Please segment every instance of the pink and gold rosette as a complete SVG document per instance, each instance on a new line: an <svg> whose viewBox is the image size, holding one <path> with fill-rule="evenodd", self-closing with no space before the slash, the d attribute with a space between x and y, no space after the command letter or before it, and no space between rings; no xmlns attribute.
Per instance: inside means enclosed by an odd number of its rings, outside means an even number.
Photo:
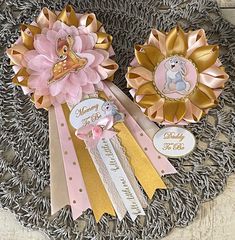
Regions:
<svg viewBox="0 0 235 240"><path fill-rule="evenodd" d="M65 103L75 104L81 100L83 95L93 93L96 88L103 90L103 80L107 79L112 80L113 75L119 66L110 58L113 52L111 46L112 36L106 33L102 25L93 13L81 14L76 14L72 6L68 5L60 12L53 12L46 8L42 10L36 21L31 24L21 24L20 28L21 36L12 47L6 51L11 61L15 75L12 82L23 87L24 93L30 93L33 100L37 108L47 108L53 105Z"/></svg>
<svg viewBox="0 0 235 240"><path fill-rule="evenodd" d="M9 57L15 74L12 80L14 84L21 86L25 94L29 94L36 108L43 108L48 109L49 123L50 157L50 171L51 209L52 215L66 205L71 205L72 213L74 219L78 218L86 209L92 208L97 222L105 212L115 216L114 209L83 141L76 138L75 131L69 122L70 106L73 106L82 100L84 96L88 96L96 91L102 91L104 87L104 80L112 81L113 76L118 67L117 63L110 58L114 53L111 46L112 36L106 33L101 22L98 21L93 13L77 14L71 5L67 5L61 12L52 12L47 8L43 8L36 20L30 24L21 24L20 29L21 37L6 51Z"/></svg>
<svg viewBox="0 0 235 240"><path fill-rule="evenodd" d="M166 34L155 29L152 30L149 38L144 45L135 45L135 58L128 70L126 77L129 86L136 102L148 117L153 121L165 124L185 124L199 121L208 111L212 107L216 106L220 94L228 77L219 59L219 46L208 44L204 30L200 29L195 31L184 32L180 27L176 27ZM168 87L166 90L167 80L168 82ZM165 86L162 85L165 80Z"/></svg>
<svg viewBox="0 0 235 240"><path fill-rule="evenodd" d="M147 204L135 178L139 181L148 197L152 199L156 189L166 189L165 185L161 178L162 175L176 173L175 169L165 157L157 153L150 138L126 110L122 102L114 94L121 95L111 82L118 66L111 58L114 54L111 44L112 36L106 33L103 26L92 13L79 14L75 12L72 6L68 5L60 12L53 12L46 8L43 8L36 21L30 24L22 24L20 28L21 36L7 51L15 72L13 83L20 86L25 94L29 94L36 107L47 109L49 117L50 161L50 169L51 211L53 215L67 204L71 206L73 219L77 219L87 208L92 209L97 223L105 212L113 216L119 213L121 219L125 216L126 210L123 206L122 200L114 195L116 191L112 184L112 188L108 188L105 183L110 184L109 178L100 174L101 167L97 168L84 141L75 135L76 129L71 125L70 118L71 109L84 99L97 95L106 100L111 96L115 101L118 108L127 115L125 123L120 121L113 127L128 157L127 161L133 170L127 174L138 191L138 198L142 200L142 208ZM121 96L123 101L126 96Z"/></svg>

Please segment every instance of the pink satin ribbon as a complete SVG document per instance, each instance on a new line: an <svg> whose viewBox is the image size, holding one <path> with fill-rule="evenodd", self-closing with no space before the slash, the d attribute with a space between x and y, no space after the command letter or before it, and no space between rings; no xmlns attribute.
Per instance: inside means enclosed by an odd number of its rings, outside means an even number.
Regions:
<svg viewBox="0 0 235 240"><path fill-rule="evenodd" d="M154 146L153 143L152 139L147 136L147 135L138 124L135 120L129 113L122 104L116 97L110 89L104 83L104 88L103 90L107 96L111 97L115 99L115 103L120 111L125 114L125 122L128 128L129 129L139 145L145 153L152 163L155 168L158 172L160 176L177 173L176 169L173 166L168 160L167 158L158 152L157 151ZM123 92L123 98L128 98Z"/></svg>
<svg viewBox="0 0 235 240"><path fill-rule="evenodd" d="M199 47L207 45L207 41L206 37L205 32L203 29L199 29L199 30L192 31L188 33L188 48L187 50L186 57L189 57L195 49L199 48Z"/></svg>
<svg viewBox="0 0 235 240"><path fill-rule="evenodd" d="M148 38L147 44L152 44L154 46L156 45L161 51L165 56L166 54L166 35L163 33L155 29L152 29L150 35L149 40Z"/></svg>
<svg viewBox="0 0 235 240"><path fill-rule="evenodd" d="M87 209L91 207L86 189L79 164L78 163L77 157L71 137L69 131L63 111L61 104L55 106L55 111L58 130L61 147L65 172L67 183L69 198L70 203L72 212L73 219L75 220Z"/></svg>
<svg viewBox="0 0 235 240"><path fill-rule="evenodd" d="M101 119L95 124L91 124L84 127L80 129L76 130L75 134L79 139L84 140L85 140L87 145L91 148L95 148L101 138L111 139L112 137L116 135L116 132L110 130L113 126L114 122L113 121L113 116L108 116L106 117Z"/></svg>

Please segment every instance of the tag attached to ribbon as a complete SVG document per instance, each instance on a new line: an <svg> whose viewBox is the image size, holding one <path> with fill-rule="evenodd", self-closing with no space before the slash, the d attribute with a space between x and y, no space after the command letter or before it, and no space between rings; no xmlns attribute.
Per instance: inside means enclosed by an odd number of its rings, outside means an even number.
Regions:
<svg viewBox="0 0 235 240"><path fill-rule="evenodd" d="M194 135L189 131L182 127L174 126L168 126L170 127L165 127L159 130L155 135L153 139L153 142L156 149L162 154L168 157L175 158L182 157L187 155L193 151L196 145L196 141Z"/></svg>

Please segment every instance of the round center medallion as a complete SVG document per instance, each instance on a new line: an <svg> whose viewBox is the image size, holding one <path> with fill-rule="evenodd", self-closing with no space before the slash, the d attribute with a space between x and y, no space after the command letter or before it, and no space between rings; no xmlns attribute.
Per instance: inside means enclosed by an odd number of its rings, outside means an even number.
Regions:
<svg viewBox="0 0 235 240"><path fill-rule="evenodd" d="M173 56L166 59L159 64L155 72L154 79L155 85L158 91L167 98L176 99L182 98L188 95L193 90L196 85L197 81L197 71L195 67L192 62L183 57L177 56Z"/></svg>

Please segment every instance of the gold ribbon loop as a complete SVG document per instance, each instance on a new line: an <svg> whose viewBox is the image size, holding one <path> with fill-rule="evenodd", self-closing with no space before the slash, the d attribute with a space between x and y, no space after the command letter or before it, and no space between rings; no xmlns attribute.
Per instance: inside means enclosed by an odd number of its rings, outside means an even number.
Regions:
<svg viewBox="0 0 235 240"><path fill-rule="evenodd" d="M102 32L95 33L97 34L97 41L95 45L95 49L96 48L107 50L110 48L112 41L112 36L106 33Z"/></svg>
<svg viewBox="0 0 235 240"><path fill-rule="evenodd" d="M168 121L173 123L174 121L175 116L178 108L178 103L173 101L166 100L163 107L164 114L164 118Z"/></svg>
<svg viewBox="0 0 235 240"><path fill-rule="evenodd" d="M189 57L196 65L198 69L199 72L201 72L213 65L216 61L219 56L219 47L216 45L206 45L208 46L203 46L196 49Z"/></svg>
<svg viewBox="0 0 235 240"><path fill-rule="evenodd" d="M156 92L156 91L152 83L153 82L149 82L145 84L144 84L138 88L137 93L136 91L136 95L152 95L154 94L155 96Z"/></svg>
<svg viewBox="0 0 235 240"><path fill-rule="evenodd" d="M78 25L78 19L74 10L72 6L71 5L67 5L61 12L57 17L57 21L58 20L64 23L69 26L72 26L73 25L77 27Z"/></svg>
<svg viewBox="0 0 235 240"><path fill-rule="evenodd" d="M34 36L41 33L41 29L38 27L33 25L21 24L20 28L21 32L22 41L25 47L30 50L34 49L34 45L33 44L34 40Z"/></svg>
<svg viewBox="0 0 235 240"><path fill-rule="evenodd" d="M28 73L26 69L27 68L21 68L13 78L12 81L13 83L20 86L27 87L28 85L29 74Z"/></svg>
<svg viewBox="0 0 235 240"><path fill-rule="evenodd" d="M150 45L151 46L143 45L142 47L150 61L153 65L154 67L158 65L165 57L164 56L159 49L154 46Z"/></svg>
<svg viewBox="0 0 235 240"><path fill-rule="evenodd" d="M143 96L139 102L138 100L138 103L141 107L146 108L153 106L156 103L161 99L161 96L157 94L157 93L152 83L153 82L149 82L149 83L144 84L137 89L135 100L138 95L143 95Z"/></svg>
<svg viewBox="0 0 235 240"><path fill-rule="evenodd" d="M182 120L184 118L186 111L186 106L185 101L181 100L183 101L178 101L178 106L176 114L176 117L178 122Z"/></svg>
<svg viewBox="0 0 235 240"><path fill-rule="evenodd" d="M186 112L186 106L184 101L172 101L166 100L163 107L164 114L164 118L168 121L172 123L174 123L176 119L178 123L180 121L183 119L183 118Z"/></svg>
<svg viewBox="0 0 235 240"><path fill-rule="evenodd" d="M168 34L166 38L166 51L168 56L177 54L180 55L185 55L187 51L188 46L187 41L187 39L183 30L178 26L174 28L168 33Z"/></svg>
<svg viewBox="0 0 235 240"><path fill-rule="evenodd" d="M150 60L147 56L143 48L142 49L142 45L136 45L135 48L135 55L137 60L139 64L151 71L155 70L154 69L154 66Z"/></svg>
<svg viewBox="0 0 235 240"><path fill-rule="evenodd" d="M42 108L46 109L47 110L51 105L50 97L48 96L44 96L38 95L34 93L34 94L31 95L31 100L35 105L35 106L37 109Z"/></svg>
<svg viewBox="0 0 235 240"><path fill-rule="evenodd" d="M210 97L203 91L202 92L199 88L197 89L191 94L190 93L189 99L194 105L202 109L208 109L206 108L214 107L215 105L215 99Z"/></svg>
<svg viewBox="0 0 235 240"><path fill-rule="evenodd" d="M156 65L164 59L164 55L160 52L160 50L153 46L149 45L136 45L135 48L135 55L137 60L139 64L147 68L148 70L153 71Z"/></svg>
<svg viewBox="0 0 235 240"><path fill-rule="evenodd" d="M199 83L198 86L198 88L210 98L214 100L216 99L216 96L212 89L205 85L201 83Z"/></svg>
<svg viewBox="0 0 235 240"><path fill-rule="evenodd" d="M158 101L162 98L159 95L155 94L156 95L147 95L143 96L143 97L138 103L141 107L146 108L153 106L154 103L158 103L156 102Z"/></svg>

